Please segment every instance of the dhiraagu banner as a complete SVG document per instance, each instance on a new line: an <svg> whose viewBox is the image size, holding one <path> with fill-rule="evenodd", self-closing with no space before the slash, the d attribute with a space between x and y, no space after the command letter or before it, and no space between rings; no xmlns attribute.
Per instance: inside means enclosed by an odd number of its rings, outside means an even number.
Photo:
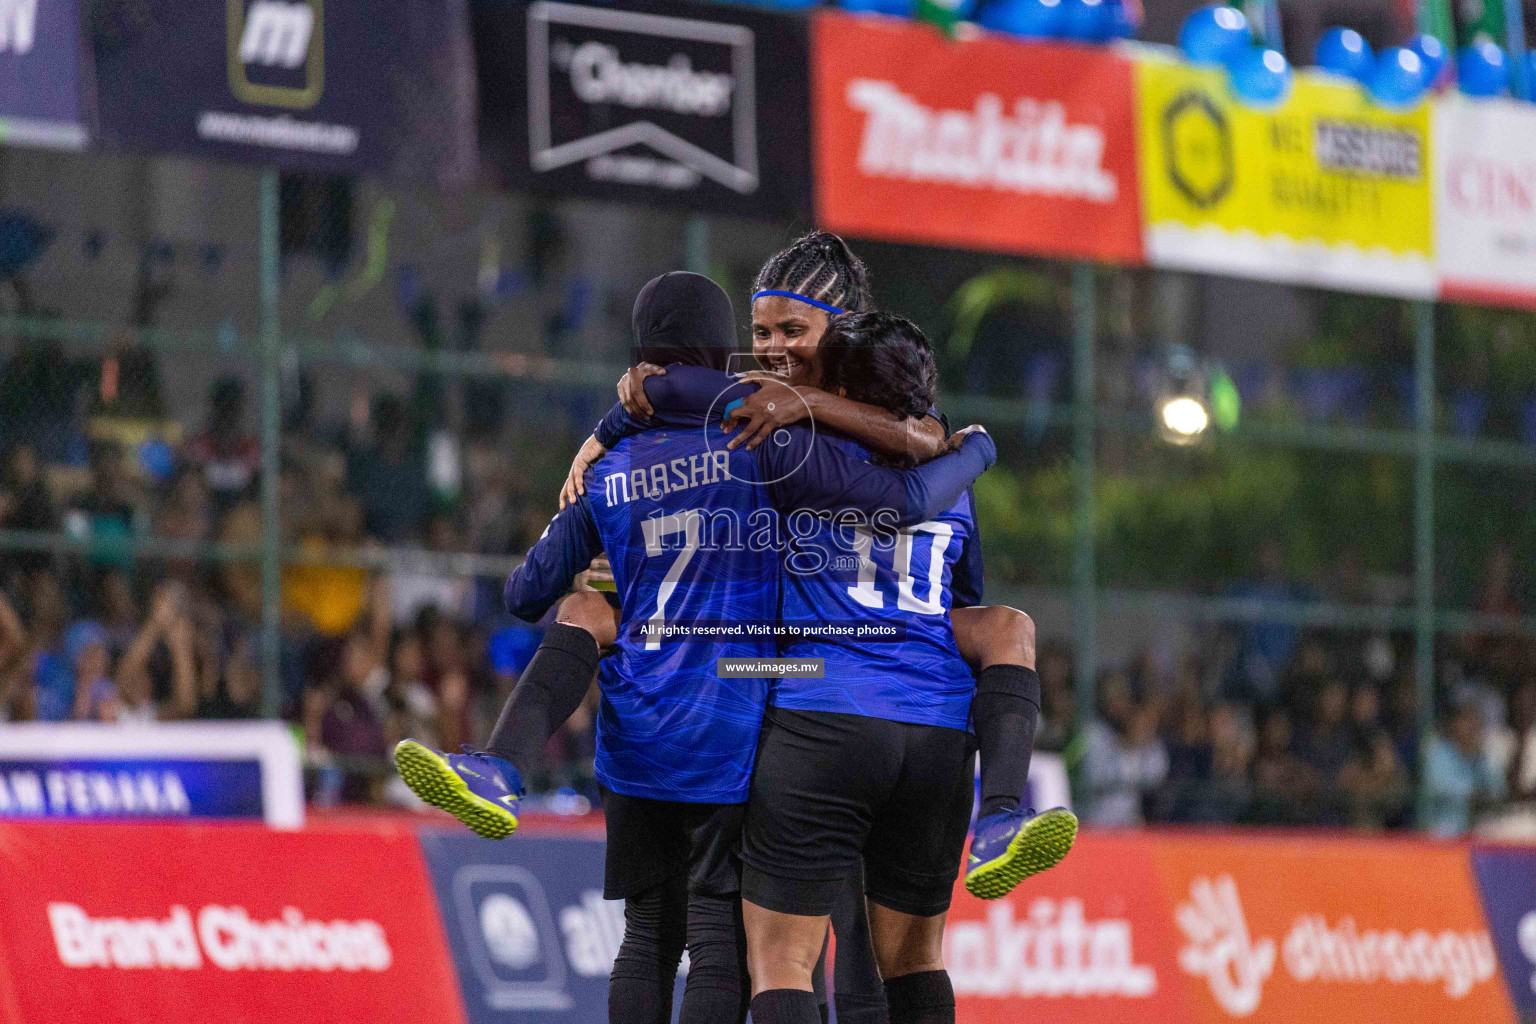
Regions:
<svg viewBox="0 0 1536 1024"><path fill-rule="evenodd" d="M1146 257L1152 265L1410 297L1431 297L1436 291L1432 239L1430 172L1430 115L1427 103L1402 111L1375 106L1358 86L1324 74L1298 73L1290 96L1279 106L1264 111L1236 101L1221 69L1195 67L1150 55L1137 60L1138 143Z"/></svg>

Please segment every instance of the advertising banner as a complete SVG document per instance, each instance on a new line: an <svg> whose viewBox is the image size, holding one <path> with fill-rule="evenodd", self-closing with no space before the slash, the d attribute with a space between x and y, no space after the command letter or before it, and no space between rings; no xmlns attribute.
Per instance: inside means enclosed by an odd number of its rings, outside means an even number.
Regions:
<svg viewBox="0 0 1536 1024"><path fill-rule="evenodd" d="M60 1024L209 1021L279 1024L304 1021L452 1022L465 1020L416 837L404 829L319 829L281 833L256 825L99 825L84 827L50 823L0 823L0 1021Z"/></svg>
<svg viewBox="0 0 1536 1024"><path fill-rule="evenodd" d="M1141 261L1131 63L1110 48L1022 42L995 36L951 42L929 26L820 11L813 20L813 108L818 222L832 230L868 237L958 247L1134 263Z"/></svg>
<svg viewBox="0 0 1536 1024"><path fill-rule="evenodd" d="M55 724L19 723L0 728L0 819L222 819L243 818L263 820L274 827L296 828L303 824L302 775L297 744L285 724L270 721L247 723L168 723L139 727L84 723Z"/></svg>
<svg viewBox="0 0 1536 1024"><path fill-rule="evenodd" d="M1085 835L1067 859L1050 871L1029 880L1006 899L985 902L970 896L959 882L946 925L944 955L956 994L958 1019L979 1024L1012 1024L1045 1016L1129 1024L1191 1020L1188 1001L1174 957L1176 928L1165 910L1149 846L1141 837Z"/></svg>
<svg viewBox="0 0 1536 1024"><path fill-rule="evenodd" d="M108 142L131 149L280 164L333 172L375 171L440 180L470 176L474 170L472 61L466 0L419 0L405 5L379 0L243 0L190 4L172 0L140 0L132 17L100 17L94 21L101 133Z"/></svg>
<svg viewBox="0 0 1536 1024"><path fill-rule="evenodd" d="M20 144L75 149L84 147L88 135L82 122L81 61L82 37L76 0L3 0L0 4L0 144Z"/></svg>
<svg viewBox="0 0 1536 1024"><path fill-rule="evenodd" d="M601 840L574 838L522 838L507 842L486 841L462 831L422 830L421 839L459 976L464 1004L472 1024L537 1020L581 1024L606 1019L608 978L624 932L623 902L602 899L604 844Z"/></svg>
<svg viewBox="0 0 1536 1024"><path fill-rule="evenodd" d="M1524 1021L1536 1020L1536 849L1490 849L1475 850L1472 859L1482 897L1483 906L1512 1001Z"/></svg>
<svg viewBox="0 0 1536 1024"><path fill-rule="evenodd" d="M1416 841L1215 839L1159 838L1152 849L1167 911L1177 926L1177 964L1190 999L1191 1017L1212 1024L1242 1019L1254 1022L1350 1021L1354 1024L1397 1024L1404 1021L1461 1021L1494 1024L1514 1021L1492 940L1481 911L1465 848Z"/></svg>
<svg viewBox="0 0 1536 1024"><path fill-rule="evenodd" d="M708 4L635 0L603 5L560 3L480 3L475 6L475 41L480 83L480 140L488 168L505 186L646 203L669 203L775 220L809 217L807 42L803 17Z"/></svg>
<svg viewBox="0 0 1536 1024"><path fill-rule="evenodd" d="M1434 192L1438 266L1443 294L1446 299L1536 307L1536 109L1525 103L1504 100L1474 101L1452 92L1434 104Z"/></svg>
<svg viewBox="0 0 1536 1024"><path fill-rule="evenodd" d="M1400 112L1374 105L1358 85L1315 73L1298 73L1289 99L1272 111L1261 110L1235 102L1221 69L1195 67L1150 56L1139 58L1136 65L1139 148L1147 260L1159 266L1409 297L1432 297L1437 289L1432 250L1430 117L1428 104Z"/></svg>

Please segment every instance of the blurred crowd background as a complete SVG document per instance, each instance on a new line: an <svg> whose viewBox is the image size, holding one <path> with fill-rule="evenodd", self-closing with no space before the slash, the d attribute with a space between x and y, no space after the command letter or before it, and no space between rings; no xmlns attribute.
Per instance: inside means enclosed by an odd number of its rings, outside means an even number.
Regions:
<svg viewBox="0 0 1536 1024"><path fill-rule="evenodd" d="M549 520L569 458L609 403L628 356L628 312L635 292L651 275L685 266L709 272L733 294L746 338L746 294L758 264L795 235L790 227L617 206L284 173L279 184L281 345L262 348L257 171L180 161L0 151L0 719L143 721L280 715L301 729L315 802L408 802L385 756L406 734L447 750L482 738L541 635L500 610L500 581ZM1438 306L1433 707L1423 707L1413 671L1413 317L1408 303L1146 270L1097 272L1093 554L1099 635L1087 659L1073 634L1072 289L1068 268L1044 262L855 241L873 273L877 302L918 319L937 348L950 420L985 423L999 441L1000 463L977 487L991 602L1016 604L1037 618L1045 705L1039 747L1064 754L1085 823L1109 828L1163 822L1495 831L1529 829L1536 801L1536 649L1529 564L1536 551L1536 318L1520 313ZM1152 408L1191 358L1231 383L1241 415L1195 447L1172 446L1153 429ZM588 806L594 696L550 746L532 781L557 809ZM276 658L262 648L263 552L281 560ZM278 471L276 530L265 530L259 484L266 466ZM262 402L276 403L277 446L262 446Z"/></svg>

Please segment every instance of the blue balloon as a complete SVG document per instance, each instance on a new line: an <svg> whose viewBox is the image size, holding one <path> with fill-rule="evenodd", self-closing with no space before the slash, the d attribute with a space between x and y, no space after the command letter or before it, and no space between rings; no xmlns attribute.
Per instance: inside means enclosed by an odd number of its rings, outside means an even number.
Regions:
<svg viewBox="0 0 1536 1024"><path fill-rule="evenodd" d="M1139 26L1133 13L1122 0L1106 0L1106 5L1109 10L1109 25L1106 35L1106 39L1135 39L1139 30Z"/></svg>
<svg viewBox="0 0 1536 1024"><path fill-rule="evenodd" d="M1444 43L1438 38L1426 33L1419 33L1408 42L1407 47L1417 53L1423 63L1425 76L1428 83L1433 85L1439 77L1446 61L1446 51Z"/></svg>
<svg viewBox="0 0 1536 1024"><path fill-rule="evenodd" d="M1253 43L1246 18L1238 8L1223 6L1208 6L1197 9L1187 17L1180 31L1179 45L1186 57L1195 63L1224 65L1249 49Z"/></svg>
<svg viewBox="0 0 1536 1024"><path fill-rule="evenodd" d="M1350 28L1334 27L1324 33L1317 43L1314 59L1317 66L1327 71L1352 78L1364 83L1369 81L1375 68L1375 56L1370 46L1358 32Z"/></svg>
<svg viewBox="0 0 1536 1024"><path fill-rule="evenodd" d="M1383 105L1396 107L1409 106L1417 102L1430 84L1424 72L1424 65L1417 53L1407 47L1395 47L1383 50L1377 57L1375 69L1369 82L1370 92L1377 102Z"/></svg>
<svg viewBox="0 0 1536 1024"><path fill-rule="evenodd" d="M1024 37L1051 37L1061 35L1064 25L1064 13L1062 0L999 0L983 8L978 20L983 27L997 31Z"/></svg>
<svg viewBox="0 0 1536 1024"><path fill-rule="evenodd" d="M1063 0L1063 34L1066 38L1088 42L1099 42L1108 39L1112 15L1107 0Z"/></svg>
<svg viewBox="0 0 1536 1024"><path fill-rule="evenodd" d="M1509 74L1504 52L1499 46L1486 39L1481 39L1462 49L1459 55L1457 65L1458 86L1463 93L1471 96L1486 97L1501 95L1507 91Z"/></svg>
<svg viewBox="0 0 1536 1024"><path fill-rule="evenodd" d="M1289 91L1292 79L1292 71L1284 56L1277 50L1252 45L1248 50L1234 58L1229 65L1229 80L1234 93L1244 103L1255 106L1272 106L1282 101Z"/></svg>
<svg viewBox="0 0 1536 1024"><path fill-rule="evenodd" d="M847 10L857 12L868 12L907 17L911 16L916 10L917 0L840 0L840 6Z"/></svg>

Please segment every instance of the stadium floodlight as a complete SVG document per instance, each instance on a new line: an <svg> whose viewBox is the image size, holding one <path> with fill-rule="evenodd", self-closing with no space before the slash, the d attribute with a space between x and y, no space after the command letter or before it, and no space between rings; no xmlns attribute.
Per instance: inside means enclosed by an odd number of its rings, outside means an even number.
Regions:
<svg viewBox="0 0 1536 1024"><path fill-rule="evenodd" d="M1164 440L1176 445L1185 446L1197 443L1204 435L1212 420L1208 399L1208 384L1206 371L1201 359L1188 347L1176 344L1168 350L1162 373L1161 392L1155 404L1155 415L1158 431Z"/></svg>
<svg viewBox="0 0 1536 1024"><path fill-rule="evenodd" d="M1210 423L1210 416L1204 404L1197 398L1185 395L1163 399L1157 411L1160 429L1165 439L1175 444L1185 445L1195 443L1203 434Z"/></svg>

